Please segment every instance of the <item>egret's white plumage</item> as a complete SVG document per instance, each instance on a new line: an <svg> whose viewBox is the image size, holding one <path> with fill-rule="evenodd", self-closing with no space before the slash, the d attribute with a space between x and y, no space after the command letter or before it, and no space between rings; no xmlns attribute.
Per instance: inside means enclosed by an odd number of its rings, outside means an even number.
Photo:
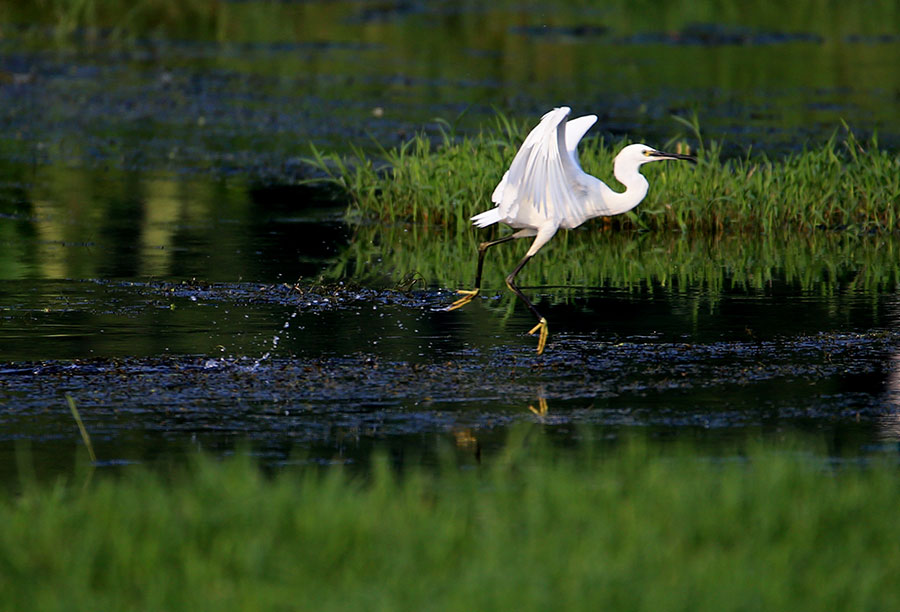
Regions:
<svg viewBox="0 0 900 612"><path fill-rule="evenodd" d="M642 144L635 144L624 147L614 160L614 177L625 186L624 192L617 192L598 179L584 172L579 163L577 147L586 132L597 120L596 116L590 115L567 121L570 108L559 107L545 114L539 123L528 135L492 195L496 207L471 217L475 226L482 228L497 223L503 223L517 230L513 235L480 246L475 290L459 292L465 295L451 305L450 310L464 305L478 294L484 253L488 247L513 238L536 237L525 257L507 278L507 284L526 304L541 321L532 332L542 329L538 352L542 352L547 335L547 322L514 284L514 278L524 265L560 228L571 229L594 217L621 214L637 206L647 194L649 184L638 168L645 163L670 159L693 159L685 155L664 153Z"/></svg>
<svg viewBox="0 0 900 612"><path fill-rule="evenodd" d="M520 149L510 168L504 175L492 194L491 199L498 207L472 217L476 226L483 227L501 221L508 223L515 218L519 208L518 198L521 190L516 184L515 178L520 177L527 169L543 173L548 179L568 181L567 170L576 178L579 173L590 178L581 169L576 148L586 132L597 120L596 115L589 115L566 121L570 109L562 107L545 114L540 123L530 134ZM571 162L568 166L561 163L565 157L558 150L558 134L562 134L565 140L565 149ZM511 171L514 177L512 188L507 194L507 187ZM532 188L536 186L535 177L531 177L526 183ZM549 166L552 162L556 166L543 168L539 166Z"/></svg>

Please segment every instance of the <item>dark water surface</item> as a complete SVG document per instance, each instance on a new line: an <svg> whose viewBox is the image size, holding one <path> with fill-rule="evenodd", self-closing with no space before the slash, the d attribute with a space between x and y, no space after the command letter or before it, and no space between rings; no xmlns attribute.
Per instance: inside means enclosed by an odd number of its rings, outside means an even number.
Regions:
<svg viewBox="0 0 900 612"><path fill-rule="evenodd" d="M472 277L474 232L463 239L443 228L351 227L343 223L343 207L324 194L297 185L310 142L337 151L401 143L417 130L476 129L491 122L496 107L514 117L533 118L558 103L602 115L597 134L663 143L682 134L670 115L697 112L706 136L725 140L728 155L765 148L777 155L821 142L844 120L863 132L879 130L883 147L897 146L899 133L900 43L889 24L825 18L804 29L793 23L743 26L622 20L581 6L554 13L550 4L480 9L471 4L407 3L391 9L355 2L278 3L285 28L252 41L140 40L123 46L98 40L59 46L8 27L0 41L0 463L0 479L14 479L25 456L47 474L69 471L81 441L65 397L74 398L102 464L170 461L197 447L227 453L246 441L271 462L366 462L373 449L430 461L444 443L471 460L501 444L511 424L530 423L561 445L585 437L607 440L635 432L658 439L692 439L708 452L732 452L751 439L780 439L800 432L837 457L897 452L900 335L896 236L728 237L694 247L670 236L607 237L592 229L556 239L522 275L551 326L546 355L536 357L531 316L503 290L499 265L490 262L483 297L457 312L441 311ZM616 271L602 267L610 253L630 253ZM581 273L566 276L568 253L578 253Z"/></svg>
<svg viewBox="0 0 900 612"><path fill-rule="evenodd" d="M597 113L601 119L592 133L616 141L626 136L660 146L685 132L670 116L696 113L707 138L724 141L726 154L742 155L749 149L780 154L823 142L844 121L864 135L877 130L886 146L900 145L898 13L875 6L812 5L812 12L776 9L757 14L737 15L682 3L629 8L558 2L480 4L431 1L385 3L331 2L223 3L235 18L259 23L240 32L236 41L139 36L131 43L116 43L99 36L56 45L49 33L33 32L20 23L4 28L0 41L0 158L26 163L61 162L90 166L250 175L266 181L288 182L304 173L298 157L309 154L309 143L346 153L351 144L369 150L399 144L418 131L436 132L442 126L475 131L492 122L497 110L531 122L548 109L565 103L578 114Z"/></svg>
<svg viewBox="0 0 900 612"><path fill-rule="evenodd" d="M509 426L531 422L560 443L586 437L606 440L637 432L658 439L691 439L708 452L731 452L752 440L808 436L837 457L897 452L900 389L900 300L892 290L861 289L841 280L786 281L776 273L759 288L733 282L674 286L651 278L632 287L612 284L526 288L550 322L551 339L544 356L536 356L531 315L512 300L492 272L486 280L484 297L455 312L442 310L456 295L433 286L360 287L347 277L293 282L297 275L327 274L351 232L335 219L335 211L312 201L306 213L286 218L274 205L257 208L274 211L240 223L224 215L204 223L154 223L122 241L92 225L82 231L108 237L90 244L43 240L41 233L5 242L16 253L42 252L20 277L0 280L0 452L14 478L25 439L33 462L51 473L70 468L80 439L64 395L75 399L102 463L172 461L196 447L225 453L246 442L270 462L364 462L376 448L430 462L443 444L472 459L499 447ZM60 223L50 204L31 223ZM70 268L92 271L89 278L64 278ZM565 252L547 251L547 261Z"/></svg>

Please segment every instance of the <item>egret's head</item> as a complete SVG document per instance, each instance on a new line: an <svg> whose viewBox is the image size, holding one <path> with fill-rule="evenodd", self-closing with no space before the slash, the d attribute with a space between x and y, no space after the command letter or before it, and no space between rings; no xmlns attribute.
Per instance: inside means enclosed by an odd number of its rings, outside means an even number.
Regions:
<svg viewBox="0 0 900 612"><path fill-rule="evenodd" d="M646 163L665 160L684 160L696 163L696 159L691 156L679 154L663 152L643 144L631 144L622 149L616 157L614 162L616 166L622 165L622 167L638 167Z"/></svg>

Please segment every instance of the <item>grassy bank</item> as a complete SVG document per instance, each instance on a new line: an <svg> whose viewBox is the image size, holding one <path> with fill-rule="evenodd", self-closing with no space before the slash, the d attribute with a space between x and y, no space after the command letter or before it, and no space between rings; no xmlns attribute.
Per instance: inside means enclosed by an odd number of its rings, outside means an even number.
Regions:
<svg viewBox="0 0 900 612"><path fill-rule="evenodd" d="M517 445L476 470L407 471L401 479L381 461L365 481L335 469L263 476L247 459L200 460L191 468L169 478L137 469L115 478L95 476L89 485L29 486L20 497L0 500L0 605L3 609L30 610L466 609L754 610L895 609L900 605L900 558L896 554L896 509L900 503L900 485L894 465L828 467L814 455L757 449L741 460L711 461L637 445L621 450L563 455Z"/></svg>
<svg viewBox="0 0 900 612"><path fill-rule="evenodd" d="M720 233L724 231L769 232L786 229L792 232L809 232L821 229L893 231L899 227L897 207L900 200L900 158L878 147L877 139L861 143L848 128L841 129L823 146L776 160L754 155L736 159L722 159L716 142L705 145L695 124L691 141L700 143L697 165L672 163L651 165L642 170L651 182L650 194L637 209L596 223L619 229L676 230L686 233ZM345 191L356 217L468 228L470 216L493 206L489 197L530 127L499 120L496 128L460 140L448 136L437 146L420 136L401 147L384 151L380 160L350 164L337 157L316 152L309 162ZM612 174L612 159L626 142L611 144L588 138L579 149L583 168L621 191Z"/></svg>
<svg viewBox="0 0 900 612"><path fill-rule="evenodd" d="M716 291L724 288L763 289L776 279L798 284L805 290L831 291L891 291L898 283L897 207L900 202L900 158L878 148L877 141L861 143L845 128L822 147L776 161L754 156L723 160L715 143L700 147L698 166L672 163L644 167L652 185L646 201L626 215L589 221L575 231L560 233L523 271L520 280L525 285L632 287L656 283L676 288L701 285ZM359 164L318 152L309 161L349 198L348 217L357 221L354 239L328 272L333 278L385 278L389 284L414 273L433 286L465 286L473 279L477 244L508 231L498 226L483 230L472 228L469 217L492 206L488 198L528 129L500 118L491 130L460 140L448 136L437 146L420 137L399 148L383 151L380 160L358 156ZM485 288L502 287L502 280L524 253L530 240L492 249L486 261ZM611 174L612 159L623 143L612 145L590 138L580 148L584 169L616 186ZM704 142L695 126L689 124L695 142Z"/></svg>

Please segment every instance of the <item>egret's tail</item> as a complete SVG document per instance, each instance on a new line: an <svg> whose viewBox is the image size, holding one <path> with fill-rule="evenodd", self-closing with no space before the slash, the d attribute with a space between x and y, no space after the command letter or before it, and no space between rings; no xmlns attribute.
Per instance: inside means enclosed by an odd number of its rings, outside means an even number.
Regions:
<svg viewBox="0 0 900 612"><path fill-rule="evenodd" d="M482 228L500 221L500 215L499 208L494 208L476 215L471 218L475 226Z"/></svg>

